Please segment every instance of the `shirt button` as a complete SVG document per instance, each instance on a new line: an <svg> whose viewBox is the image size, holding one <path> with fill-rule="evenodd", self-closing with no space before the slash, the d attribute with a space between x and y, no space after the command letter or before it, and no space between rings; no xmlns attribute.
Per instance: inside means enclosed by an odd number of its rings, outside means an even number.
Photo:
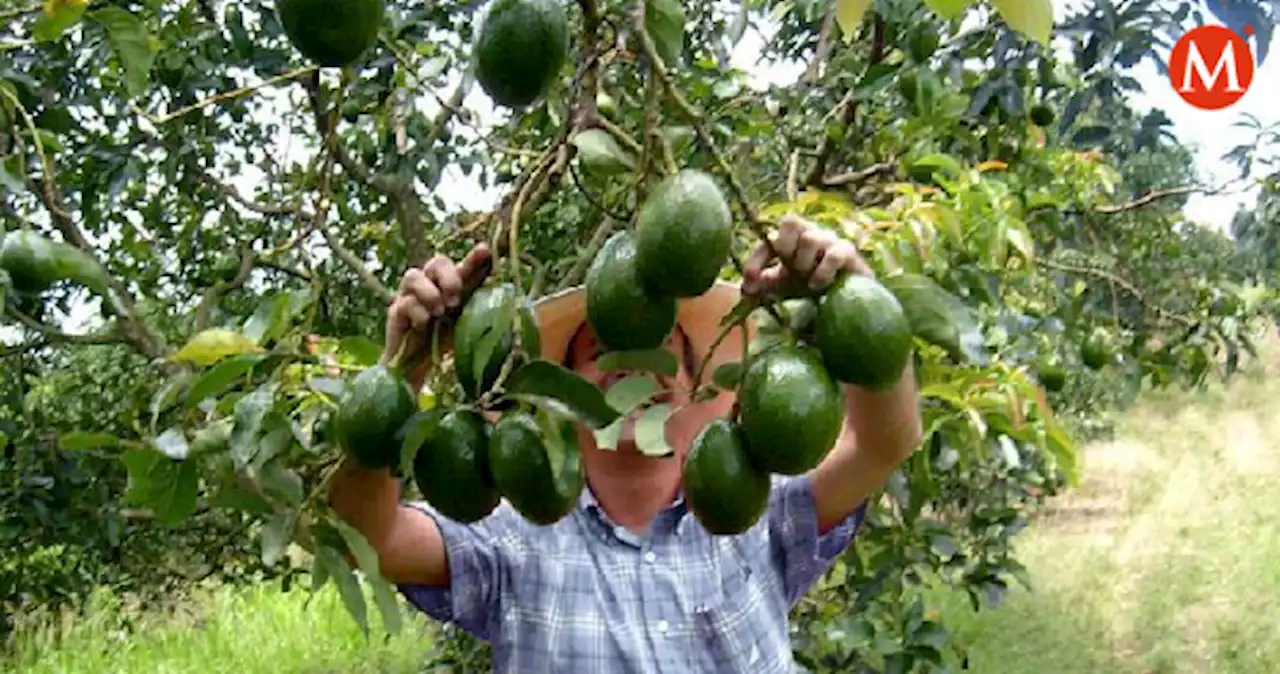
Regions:
<svg viewBox="0 0 1280 674"><path fill-rule="evenodd" d="M652 551L648 551L644 556L645 561L651 563L655 562L657 558L656 554Z"/></svg>
<svg viewBox="0 0 1280 674"><path fill-rule="evenodd" d="M656 626L657 630L661 633L666 633L669 627L668 621L664 620L660 620Z"/></svg>

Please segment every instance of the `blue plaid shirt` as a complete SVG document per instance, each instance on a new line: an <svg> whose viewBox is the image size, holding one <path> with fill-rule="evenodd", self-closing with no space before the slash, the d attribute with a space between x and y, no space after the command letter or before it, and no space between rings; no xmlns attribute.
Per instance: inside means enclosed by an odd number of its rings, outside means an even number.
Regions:
<svg viewBox="0 0 1280 674"><path fill-rule="evenodd" d="M638 536L612 522L585 488L578 508L554 525L539 527L526 521L505 502L487 518L468 526L440 516L424 503L411 504L436 519L445 542L451 577L449 587L399 586L410 602L436 620L450 622L493 644L494 672L518 674L582 674L791 673L794 669L788 634L788 612L849 545L865 514L865 504L825 535L819 535L814 502L808 478L774 476L769 510L751 530L734 537L711 536L679 499L659 513L646 535Z"/></svg>

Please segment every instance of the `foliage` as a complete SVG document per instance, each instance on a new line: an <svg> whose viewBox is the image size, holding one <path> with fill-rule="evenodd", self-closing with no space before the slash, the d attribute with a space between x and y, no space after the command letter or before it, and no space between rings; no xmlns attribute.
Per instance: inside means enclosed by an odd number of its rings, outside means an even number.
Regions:
<svg viewBox="0 0 1280 674"><path fill-rule="evenodd" d="M1057 27L1075 45L1070 62L1057 59L1042 45L1047 2L866 2L630 3L581 1L572 12L570 61L540 100L521 110L493 109L467 76L475 2L390 3L378 44L350 69L318 71L291 48L269 2L106 5L73 1L2 11L14 20L0 30L0 213L8 232L30 228L90 253L111 276L104 302L65 282L38 297L9 289L5 317L28 340L5 352L11 395L3 530L38 568L37 552L59 543L93 558L125 548L139 560L116 568L159 574L164 554L225 569L220 556L289 577L310 568L313 587L332 583L365 632L370 628L368 596L390 630L399 610L366 542L327 510L324 488L339 456L326 425L351 376L377 361L384 307L404 268L489 240L499 254L495 275L532 295L577 283L609 233L630 224L659 178L681 167L714 174L735 210L735 254L742 255L787 211L797 211L856 240L879 275L919 274L943 291L936 330L917 330L917 372L925 405L926 439L877 501L857 544L795 613L797 658L816 671L913 671L941 663L951 644L945 625L929 618L917 584L938 576L978 604L994 605L1025 574L1012 545L1034 508L1080 475L1075 447L1087 422L1148 386L1193 385L1237 369L1255 317L1273 296L1267 285L1238 277L1227 241L1182 220L1177 209L1195 178L1159 111L1140 116L1124 102L1138 84L1125 72L1182 29L1190 12L1149 1L1095 3ZM752 25L770 27L764 57L806 66L798 81L755 90L727 54ZM1121 348L1110 366L1095 373L1080 364L1079 341L1099 327ZM1044 356L1067 364L1068 387L1047 396L1028 373ZM129 526L128 546L103 538L130 507L155 517ZM34 504L50 486L64 491L52 510L64 523L51 529ZM459 637L441 658L485 657L482 648ZM473 183L495 204L477 212L457 197ZM604 426L611 411L589 396L575 404ZM527 376L511 384L533 398L557 397ZM453 390L437 380L419 403L429 409ZM1047 129L1027 121L1036 104L1058 112ZM88 332L67 333L86 308L99 310ZM101 563L77 582L113 582ZM89 492L67 465L95 476Z"/></svg>

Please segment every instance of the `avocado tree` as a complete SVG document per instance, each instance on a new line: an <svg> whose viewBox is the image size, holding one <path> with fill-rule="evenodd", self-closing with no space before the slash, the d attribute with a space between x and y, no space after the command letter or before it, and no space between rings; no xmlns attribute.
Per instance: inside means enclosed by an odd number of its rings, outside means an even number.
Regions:
<svg viewBox="0 0 1280 674"><path fill-rule="evenodd" d="M1097 2L1060 25L1071 54L1048 50L1053 28L1050 2L908 0L711 3L515 0L415 4L366 0L170 4L63 0L0 9L0 201L5 320L19 340L7 348L2 541L19 551L0 587L26 587L58 544L88 542L84 564L50 584L99 581L129 555L164 579L266 572L336 586L355 620L372 630L362 585L371 590L382 626L398 630L400 608L368 545L327 509L325 483L343 454L400 471L407 487L463 521L484 516L504 495L534 522L561 518L583 485L565 423L586 421L605 445L614 422L657 394L648 373L673 366L660 344L675 302L739 274L742 258L793 212L856 240L879 279L867 289L843 283L823 297L797 292L738 307L730 323L757 318L762 336L742 359L718 364L707 390L736 388L747 405L700 436L686 481L705 488L699 519L723 534L751 525L758 501L726 509L711 460L749 478L804 469L822 456L760 468L750 440L780 431L752 421L753 378L785 358L803 362L810 389L838 380L873 384L913 358L924 403L926 439L875 503L856 545L795 612L797 658L811 671L918 671L964 657L921 600L920 583L938 580L988 606L1026 576L1011 544L1039 503L1079 477L1077 446L1086 422L1147 386L1190 385L1237 368L1269 288L1232 282L1226 239L1181 220L1179 200L1200 186L1158 112L1140 117L1123 100L1138 85L1124 70L1156 54L1151 35L1175 36L1195 11L1148 2ZM378 363L385 306L402 271L439 253L457 257L479 240L495 249L491 278L454 317L453 354L417 398L402 382L421 352ZM638 373L606 392L539 357L528 300L586 281L594 326L611 348L612 366ZM795 80L758 88L730 57L749 33L763 38L762 58L796 70ZM869 372L850 339L888 346L889 372ZM501 459L489 468L431 448L445 444ZM485 657L459 635L441 658ZM870 326L857 318L875 302L894 319ZM659 431L671 409L652 404L641 420ZM663 222L697 221L682 243ZM648 433L645 451L667 452L661 433ZM6 605L42 599L6 591ZM490 429L478 410L504 412ZM881 327L899 339L869 339Z"/></svg>

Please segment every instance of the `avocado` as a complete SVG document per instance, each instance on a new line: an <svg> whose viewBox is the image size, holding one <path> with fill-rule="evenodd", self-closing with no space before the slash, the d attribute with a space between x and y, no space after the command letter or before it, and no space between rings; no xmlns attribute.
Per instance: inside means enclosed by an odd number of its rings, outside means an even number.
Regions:
<svg viewBox="0 0 1280 674"><path fill-rule="evenodd" d="M637 272L648 291L654 295L684 298L701 295L712 287L730 256L732 243L731 212L722 192L710 175L695 169L684 169L662 180L647 197L639 213L635 242Z"/></svg>
<svg viewBox="0 0 1280 674"><path fill-rule="evenodd" d="M574 508L585 484L585 480L575 427L568 420L557 429L559 437L553 439L559 451L551 453L542 429L532 415L522 411L512 411L504 415L492 428L488 448L488 459L494 482L500 492L525 519L540 526L550 525L560 520ZM553 460L561 461L558 469L553 467Z"/></svg>
<svg viewBox="0 0 1280 674"><path fill-rule="evenodd" d="M694 439L682 469L682 479L684 494L690 510L707 531L714 535L735 535L745 532L758 522L768 503L771 485L769 473L758 469L752 464L744 447L741 428L728 419L716 419L703 428Z"/></svg>
<svg viewBox="0 0 1280 674"><path fill-rule="evenodd" d="M867 276L849 273L839 278L820 299L813 338L827 370L836 380L876 391L887 389L898 381L909 360L912 347L912 331L910 323L896 296L876 280Z"/></svg>
<svg viewBox="0 0 1280 674"><path fill-rule="evenodd" d="M562 3L555 0L494 0L481 25L474 48L474 69L477 81L495 103L508 107L522 107L531 103L548 90L558 76L567 58L569 38L568 18Z"/></svg>
<svg viewBox="0 0 1280 674"><path fill-rule="evenodd" d="M745 449L753 465L764 471L787 475L798 475L816 467L832 448L840 433L844 419L844 400L836 381L828 374L816 350L802 345L780 344L753 357L743 375L737 396Z"/></svg>
<svg viewBox="0 0 1280 674"><path fill-rule="evenodd" d="M653 349L661 346L676 324L677 304L674 297L652 295L639 281L636 269L636 250L634 238L630 231L624 230L612 235L603 245L592 262L585 277L587 318L597 338L606 349L613 351Z"/></svg>
<svg viewBox="0 0 1280 674"><path fill-rule="evenodd" d="M495 510L501 501L501 495L494 484L488 463L488 426L480 414L472 410L435 408L422 413L433 427L413 459L413 477L418 489L435 510L446 517L464 523L472 523L484 518Z"/></svg>
<svg viewBox="0 0 1280 674"><path fill-rule="evenodd" d="M385 0L277 0L276 9L282 28L293 46L306 58L323 67L343 67L353 64L369 50L376 41L385 13Z"/></svg>
<svg viewBox="0 0 1280 674"><path fill-rule="evenodd" d="M377 365L361 371L346 389L338 402L338 407L331 424L332 435L338 446L365 467L371 469L396 467L400 460L400 444L395 437L402 426L413 416L417 409L415 396L410 386L400 373L383 365Z"/></svg>

